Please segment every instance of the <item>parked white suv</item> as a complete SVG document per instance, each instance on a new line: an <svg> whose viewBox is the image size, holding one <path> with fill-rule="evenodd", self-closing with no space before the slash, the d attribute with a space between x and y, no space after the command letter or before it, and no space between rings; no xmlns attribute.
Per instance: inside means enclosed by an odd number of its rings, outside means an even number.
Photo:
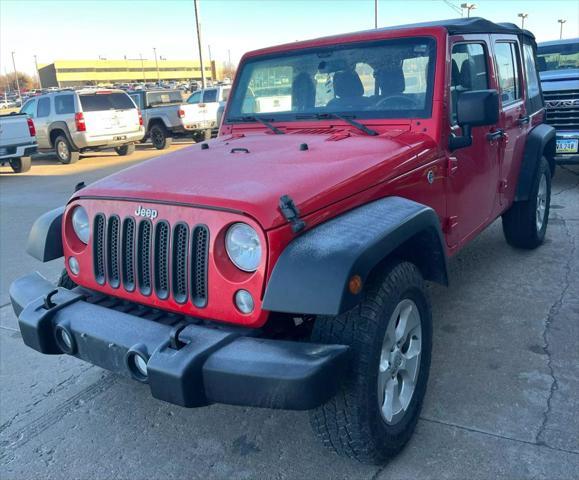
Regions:
<svg viewBox="0 0 579 480"><path fill-rule="evenodd" d="M78 91L64 90L50 93L29 99L22 107L20 112L25 113L34 119L39 150L54 150L59 160L66 164L76 162L83 151L114 147L119 156L133 153L135 149L134 143L141 140L145 133L141 115L132 99L123 90L83 89Z"/></svg>

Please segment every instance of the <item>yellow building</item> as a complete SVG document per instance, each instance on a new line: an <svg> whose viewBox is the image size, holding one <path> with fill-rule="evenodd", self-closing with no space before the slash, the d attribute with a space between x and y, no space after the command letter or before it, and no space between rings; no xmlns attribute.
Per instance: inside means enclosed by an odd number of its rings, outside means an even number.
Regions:
<svg viewBox="0 0 579 480"><path fill-rule="evenodd" d="M89 85L107 85L117 83L150 82L165 81L182 81L201 80L201 71L199 61L187 60L166 60L134 59L108 60L101 59L97 60L57 60L53 63L39 66L39 75L43 87L59 87ZM223 64L213 61L204 62L205 75L207 80L221 80L223 76Z"/></svg>

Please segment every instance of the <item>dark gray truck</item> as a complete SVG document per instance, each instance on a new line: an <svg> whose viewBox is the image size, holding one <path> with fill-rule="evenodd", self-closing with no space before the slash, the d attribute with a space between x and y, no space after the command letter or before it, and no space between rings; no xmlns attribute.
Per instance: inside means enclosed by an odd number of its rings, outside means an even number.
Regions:
<svg viewBox="0 0 579 480"><path fill-rule="evenodd" d="M538 45L538 56L537 61L546 108L546 122L556 128L556 152L555 161L560 164L579 164L579 38L545 42Z"/></svg>

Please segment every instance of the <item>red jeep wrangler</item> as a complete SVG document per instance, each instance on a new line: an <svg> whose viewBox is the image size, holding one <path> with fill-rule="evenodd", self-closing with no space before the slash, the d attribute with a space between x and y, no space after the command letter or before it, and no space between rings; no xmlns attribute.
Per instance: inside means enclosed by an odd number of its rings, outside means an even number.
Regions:
<svg viewBox="0 0 579 480"><path fill-rule="evenodd" d="M242 58L218 138L132 167L84 188L81 184L66 206L41 216L31 230L28 252L44 262L64 256L66 267L58 288L37 273L16 280L9 290L25 344L45 354L68 354L148 384L154 397L189 408L218 403L288 409L311 409L312 424L324 443L340 454L378 464L399 451L413 433L424 398L431 356L432 320L425 280L448 284L446 261L500 215L508 244L529 250L543 243L548 221L555 131L543 123L543 103L535 63L535 43L532 34L513 25L473 18L374 30L273 47L249 53Z"/></svg>

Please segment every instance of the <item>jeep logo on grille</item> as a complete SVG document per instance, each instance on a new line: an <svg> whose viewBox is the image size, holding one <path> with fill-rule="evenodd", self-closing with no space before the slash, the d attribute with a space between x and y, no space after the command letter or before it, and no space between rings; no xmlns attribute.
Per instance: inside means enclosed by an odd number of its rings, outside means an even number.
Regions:
<svg viewBox="0 0 579 480"><path fill-rule="evenodd" d="M158 212L156 209L144 208L143 207L139 205L135 211L135 215L152 219L154 220L158 216Z"/></svg>
<svg viewBox="0 0 579 480"><path fill-rule="evenodd" d="M550 100L546 101L546 107L549 109L557 109L578 108L579 106L579 99L574 99L576 100Z"/></svg>

